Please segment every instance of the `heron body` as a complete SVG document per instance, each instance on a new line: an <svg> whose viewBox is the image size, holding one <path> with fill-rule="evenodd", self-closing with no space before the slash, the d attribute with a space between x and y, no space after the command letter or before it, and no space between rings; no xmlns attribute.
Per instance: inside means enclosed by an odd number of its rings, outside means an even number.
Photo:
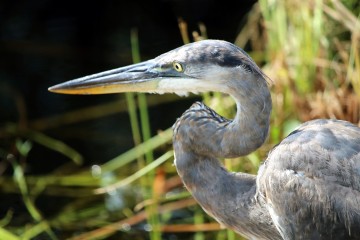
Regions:
<svg viewBox="0 0 360 240"><path fill-rule="evenodd" d="M360 128L345 121L333 120L314 120L301 125L272 150L256 175L228 172L217 159L242 156L252 152L263 144L267 137L271 110L271 98L265 76L259 68L243 50L228 42L216 40L204 40L204 41L188 44L148 61L92 75L60 84L48 89L51 91L70 94L95 94L136 91L140 92L185 94L191 92L219 91L230 95L235 99L237 106L237 114L233 120L225 119L202 103L195 103L174 124L173 142L175 154L175 165L183 183L206 212L227 227L250 239L360 239Z"/></svg>

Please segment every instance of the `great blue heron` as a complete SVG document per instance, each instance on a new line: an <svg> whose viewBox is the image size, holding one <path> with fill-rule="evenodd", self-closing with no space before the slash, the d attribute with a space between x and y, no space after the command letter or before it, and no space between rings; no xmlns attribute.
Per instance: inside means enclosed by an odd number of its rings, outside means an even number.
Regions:
<svg viewBox="0 0 360 240"><path fill-rule="evenodd" d="M336 120L313 120L301 125L272 150L258 172L258 176L244 173L232 173L225 170L217 158L231 158L246 155L261 146L267 137L272 103L265 76L261 70L243 50L228 42L217 40L205 40L182 46L151 60L73 80L51 87L50 91L69 94L96 94L126 92L174 93L182 95L191 92L219 91L230 95L235 99L237 106L237 114L233 120L228 120L220 116L211 109L199 102L192 105L174 124L173 142L175 153L175 165L184 184L205 211L223 225L250 239L360 239L360 128L348 122Z"/></svg>

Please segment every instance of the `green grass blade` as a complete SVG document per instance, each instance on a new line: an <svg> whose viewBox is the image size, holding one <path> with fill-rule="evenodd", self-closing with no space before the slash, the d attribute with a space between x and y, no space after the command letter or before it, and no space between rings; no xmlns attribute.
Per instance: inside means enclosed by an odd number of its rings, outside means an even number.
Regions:
<svg viewBox="0 0 360 240"><path fill-rule="evenodd" d="M43 221L29 228L21 235L21 239L33 239L37 236L46 231L49 229L49 226L47 222L45 221Z"/></svg>
<svg viewBox="0 0 360 240"><path fill-rule="evenodd" d="M141 131L142 129L143 139L144 141L149 140L151 136L146 97L144 93L137 93L140 115ZM148 221L152 229L150 232L150 240L161 240L161 233L156 229L159 229L159 217L157 213L157 205L156 203L152 205L146 206L146 211L148 215ZM138 37L137 30L132 28L131 35L131 42L133 61L135 63L140 62L140 58ZM148 192L149 184L154 181L154 172L151 168L152 173L145 177L141 179L141 184L143 187L143 193L146 198L154 198L153 192L149 191ZM145 153L146 164L151 164L153 160L153 154L152 149ZM143 166L144 164L142 157L138 159L139 166ZM144 166L141 170L145 168Z"/></svg>
<svg viewBox="0 0 360 240"><path fill-rule="evenodd" d="M29 194L24 174L22 167L14 160L12 161L11 161L14 171L14 178L17 183L19 188L25 205L32 218L37 222L43 222L43 218L40 212L35 205L34 202L29 195ZM46 222L46 226L47 226L44 230L48 235L51 239L57 239L54 233L48 224Z"/></svg>
<svg viewBox="0 0 360 240"><path fill-rule="evenodd" d="M83 163L83 157L76 151L75 150L64 143L58 140L52 138L40 132L28 129L20 129L14 124L8 124L4 127L5 132L18 136L22 136L46 147L62 154L66 156L72 160L75 164L80 165Z"/></svg>
<svg viewBox="0 0 360 240"><path fill-rule="evenodd" d="M140 156L151 150L155 149L160 146L170 141L172 137L172 130L173 129L169 128L168 129L153 137L147 141L144 142L124 153L117 157L102 165L101 168L103 173L114 171L137 159Z"/></svg>
<svg viewBox="0 0 360 240"><path fill-rule="evenodd" d="M5 229L0 227L0 239L7 240L20 240L23 239L15 235L9 231Z"/></svg>
<svg viewBox="0 0 360 240"><path fill-rule="evenodd" d="M98 194L112 191L116 189L129 184L137 180L146 174L152 171L157 167L172 157L173 157L173 151L168 151L157 159L152 162L126 178L112 185L95 190L96 193Z"/></svg>

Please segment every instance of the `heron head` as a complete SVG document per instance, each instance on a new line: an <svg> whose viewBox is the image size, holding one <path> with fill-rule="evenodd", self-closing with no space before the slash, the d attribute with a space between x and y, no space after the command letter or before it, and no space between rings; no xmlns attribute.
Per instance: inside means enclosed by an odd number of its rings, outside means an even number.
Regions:
<svg viewBox="0 0 360 240"><path fill-rule="evenodd" d="M163 54L151 60L99 73L76 79L50 87L49 90L56 93L75 94L97 94L127 92L172 93L181 95L185 95L190 92L196 93L210 91L216 91L229 93L230 82L235 77L241 81L242 76L250 73L263 75L261 71L249 56L240 48L226 41L214 40L205 40L198 42L188 44Z"/></svg>

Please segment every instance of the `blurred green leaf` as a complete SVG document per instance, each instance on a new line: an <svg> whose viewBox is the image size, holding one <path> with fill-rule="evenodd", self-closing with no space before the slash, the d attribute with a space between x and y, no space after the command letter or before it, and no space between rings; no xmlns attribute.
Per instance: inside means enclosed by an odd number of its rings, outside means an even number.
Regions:
<svg viewBox="0 0 360 240"><path fill-rule="evenodd" d="M20 240L23 238L18 237L9 231L5 229L0 227L0 239L5 240Z"/></svg>
<svg viewBox="0 0 360 240"><path fill-rule="evenodd" d="M40 132L28 129L21 129L15 124L7 124L4 128L5 132L12 134L16 136L20 136L31 140L46 147L62 154L66 156L72 160L75 164L80 165L83 163L83 159L81 155L76 151L64 143L58 140L52 138ZM27 148L31 147L32 146L28 145ZM23 151L29 150L27 149L23 149ZM19 147L23 147L25 146L21 146Z"/></svg>
<svg viewBox="0 0 360 240"><path fill-rule="evenodd" d="M23 157L27 157L28 154L32 148L32 144L29 140L23 141L19 139L16 140L16 145L17 149L19 152Z"/></svg>

